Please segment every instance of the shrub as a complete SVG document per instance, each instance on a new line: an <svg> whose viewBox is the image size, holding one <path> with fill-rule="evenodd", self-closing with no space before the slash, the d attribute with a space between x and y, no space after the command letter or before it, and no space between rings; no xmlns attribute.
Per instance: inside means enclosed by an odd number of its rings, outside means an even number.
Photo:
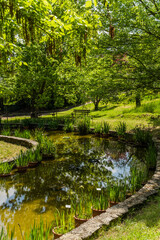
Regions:
<svg viewBox="0 0 160 240"><path fill-rule="evenodd" d="M78 131L79 131L81 135L88 134L90 130L90 118L86 117L85 118L79 119L77 123Z"/></svg>

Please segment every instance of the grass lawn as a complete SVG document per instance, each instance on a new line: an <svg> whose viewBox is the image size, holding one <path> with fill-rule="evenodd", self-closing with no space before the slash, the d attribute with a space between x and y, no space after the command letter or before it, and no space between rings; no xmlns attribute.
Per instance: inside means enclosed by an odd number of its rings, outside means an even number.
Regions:
<svg viewBox="0 0 160 240"><path fill-rule="evenodd" d="M109 122L111 126L111 130L115 130L119 122L126 122L128 131L136 127L137 125L140 126L140 125L146 127L154 125L150 118L157 118L160 114L160 98L156 98L158 99L150 100L146 100L142 101L142 106L138 108L135 108L135 104L133 103L127 104L104 104L100 103L99 105L99 109L98 111L94 111L94 107L93 103L86 104L82 106L71 108L73 109L65 110L57 113L59 119L61 117L66 117L70 116L71 118L71 113L76 109L86 109L91 111L90 113L90 117L92 118L91 122L91 126L94 127L98 122L102 122L105 121ZM15 117L9 118L9 122L11 120L29 118L28 116L26 117ZM49 115L45 115L41 118L51 117L52 119L52 114L47 114ZM159 124L160 126L160 121Z"/></svg>
<svg viewBox="0 0 160 240"><path fill-rule="evenodd" d="M15 157L17 157L15 156L19 154L21 150L25 151L26 149L25 147L16 145L14 144L7 143L2 141L0 141L0 162L4 162L2 161L5 160L9 158Z"/></svg>
<svg viewBox="0 0 160 240"><path fill-rule="evenodd" d="M111 126L111 130L115 130L119 122L126 122L127 126L127 131L131 130L137 126L145 126L143 127L153 126L153 122L152 122L151 118L157 118L160 114L160 98L156 98L158 99L150 100L146 100L142 101L142 106L138 108L135 108L135 104L133 103L128 104L122 103L124 104L104 104L100 103L99 105L99 109L98 111L94 111L94 107L93 103L86 104L82 106L71 108L73 109L65 110L57 113L59 119L61 117L66 117L70 116L71 118L71 113L76 109L86 109L91 111L89 115L92 118L91 123L91 127L94 127L98 122L102 122L105 121L109 122ZM29 118L28 116L26 117L15 117L9 118L9 122L11 120ZM42 118L51 117L52 119L52 114L50 114L42 116ZM160 126L160 121L159 124Z"/></svg>
<svg viewBox="0 0 160 240"><path fill-rule="evenodd" d="M138 210L134 210L130 213L128 215L126 219L121 223L116 224L116 225L111 227L108 231L103 231L97 239L98 240L156 240L160 239L160 191L159 194L155 196L150 198L147 202L142 208Z"/></svg>
<svg viewBox="0 0 160 240"><path fill-rule="evenodd" d="M135 105L133 104L107 104L109 105L100 104L99 110L98 111L94 111L94 105L93 104L89 104L82 106L73 108L69 110L58 112L58 118L64 117L71 117L71 113L76 109L86 109L91 111L89 115L91 118L91 127L93 127L99 122L108 121L111 127L111 130L115 130L119 122L126 122L128 131L134 128L138 125L145 126L145 127L152 126L152 124L150 119L154 116L155 118L158 114L158 112L146 112L150 109L146 109L142 107L138 109L135 109ZM13 117L8 119L11 120L29 118L27 117ZM45 115L41 118L46 118L51 117L52 119L52 114L47 114L49 115ZM158 101L156 100L157 103L160 104L160 100Z"/></svg>

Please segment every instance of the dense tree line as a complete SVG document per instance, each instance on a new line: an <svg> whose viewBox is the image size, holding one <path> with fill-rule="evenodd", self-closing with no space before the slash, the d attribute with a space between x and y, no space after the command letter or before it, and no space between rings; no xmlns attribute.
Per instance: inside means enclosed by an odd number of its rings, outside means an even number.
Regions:
<svg viewBox="0 0 160 240"><path fill-rule="evenodd" d="M137 106L139 106L143 95L159 91L159 71L160 8L160 4L159 0L136 0L120 1L112 0L108 1L104 0L31 0L27 1L23 0L0 0L0 7L0 103L2 106L4 101L22 101L27 103L32 111L39 108L46 107L62 107L66 104L73 104L91 100L97 109L100 101L118 101L129 96L135 99Z"/></svg>

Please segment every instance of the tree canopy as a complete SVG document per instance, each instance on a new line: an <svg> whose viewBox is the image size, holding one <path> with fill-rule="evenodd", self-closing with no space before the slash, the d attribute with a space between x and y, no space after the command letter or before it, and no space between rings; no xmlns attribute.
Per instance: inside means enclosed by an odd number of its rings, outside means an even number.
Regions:
<svg viewBox="0 0 160 240"><path fill-rule="evenodd" d="M138 101L142 94L158 91L160 86L159 79L159 69L160 9L160 2L153 0L123 0L119 1L115 0L84 0L80 1L76 0L31 0L27 1L23 0L0 0L0 98L13 98L17 100L24 99L29 99L30 105L33 109L45 106L51 101L55 107L63 106L64 102L70 103L74 103L89 99L93 101L97 110L99 101L111 101L120 99L121 95L131 95Z"/></svg>

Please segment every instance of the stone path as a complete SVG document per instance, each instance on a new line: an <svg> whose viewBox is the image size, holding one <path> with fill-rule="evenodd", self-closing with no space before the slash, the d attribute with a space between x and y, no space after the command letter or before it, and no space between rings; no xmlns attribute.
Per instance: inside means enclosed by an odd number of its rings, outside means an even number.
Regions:
<svg viewBox="0 0 160 240"><path fill-rule="evenodd" d="M150 196L157 193L159 188L160 188L160 141L158 137L154 137L153 140L157 149L157 161L156 170L154 174L150 180L135 194L133 195L129 198L113 207L107 209L106 212L96 217L89 220L85 223L78 227L74 229L70 232L65 234L61 237L60 236L59 240L88 240L92 238L96 237L97 233L102 227L106 227L110 225L112 223L111 222L128 213L129 209L136 206L137 205L143 204L146 199Z"/></svg>

